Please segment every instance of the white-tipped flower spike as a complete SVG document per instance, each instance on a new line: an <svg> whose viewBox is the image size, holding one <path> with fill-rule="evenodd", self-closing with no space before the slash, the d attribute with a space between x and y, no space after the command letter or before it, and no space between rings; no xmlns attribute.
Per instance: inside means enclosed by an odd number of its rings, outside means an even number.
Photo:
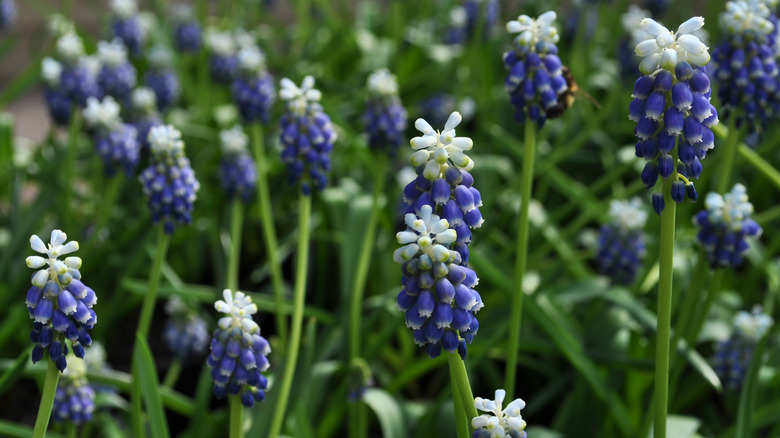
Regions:
<svg viewBox="0 0 780 438"><path fill-rule="evenodd" d="M642 203L638 197L627 201L614 200L610 202L609 214L610 220L601 227L598 240L596 259L601 274L608 277L615 284L629 285L633 284L646 252L645 243L645 236L642 230L649 214L642 208Z"/></svg>
<svg viewBox="0 0 780 438"><path fill-rule="evenodd" d="M184 154L184 143L182 139L181 132L176 129L171 125L165 125L151 129L148 138L152 153L164 160L170 157L176 157Z"/></svg>
<svg viewBox="0 0 780 438"><path fill-rule="evenodd" d="M692 34L702 28L704 24L704 17L694 17L680 24L676 32L672 32L659 23L650 18L643 19L640 24L640 29L651 36L637 45L634 53L643 58L640 64L640 71L646 74L650 74L661 68L673 71L679 62L686 61L693 66L704 66L709 62L710 58L708 47Z"/></svg>
<svg viewBox="0 0 780 438"><path fill-rule="evenodd" d="M526 422L522 419L521 411L525 406L525 402L518 398L502 409L503 403L506 393L503 389L495 390L495 400L484 399L480 397L476 397L474 401L474 405L477 410L490 413L473 418L471 422L473 428L475 429L474 438L525 438L526 434L524 430L526 426Z"/></svg>
<svg viewBox="0 0 780 438"><path fill-rule="evenodd" d="M249 153L247 148L249 140L241 125L237 125L229 130L223 130L220 134L220 141L223 153L223 157L220 164L219 175L223 188L230 199L239 197L245 202L251 202L256 188L257 176L257 168L254 160Z"/></svg>
<svg viewBox="0 0 780 438"><path fill-rule="evenodd" d="M178 297L174 296L166 303L165 310L169 317L164 328L162 336L168 347L176 356L182 360L186 360L202 354L206 349L210 341L210 334L206 323L194 310Z"/></svg>
<svg viewBox="0 0 780 438"><path fill-rule="evenodd" d="M228 315L219 319L218 325L211 342L211 353L208 359L208 364L212 369L211 375L214 381L213 392L217 398L224 398L227 394L236 395L240 394L242 404L248 407L253 406L254 402L264 400L268 380L260 373L270 367L266 355L270 353L270 348L266 339L261 336L259 327L253 320L251 316L257 312L257 308L250 297L241 292L233 292L226 289L223 293L223 299L215 302L215 309Z"/></svg>
<svg viewBox="0 0 780 438"><path fill-rule="evenodd" d="M153 111L156 107L156 96L153 90L148 87L141 86L134 89L131 95L131 101L134 112L135 111L146 113Z"/></svg>
<svg viewBox="0 0 780 438"><path fill-rule="evenodd" d="M77 425L90 421L95 408L95 391L89 384L87 377L87 368L84 360L73 360L67 368L63 372L56 391L52 411L52 421L57 422L70 421Z"/></svg>
<svg viewBox="0 0 780 438"><path fill-rule="evenodd" d="M516 43L530 48L536 47L538 43L556 44L559 40L559 36L557 30L553 25L557 17L555 11L548 11L539 16L536 20L526 15L520 15L517 20L507 21L506 28L509 33L519 33L515 40Z"/></svg>
<svg viewBox="0 0 780 438"><path fill-rule="evenodd" d="M264 53L256 46L248 46L240 49L237 54L239 70L248 73L263 73L266 69L266 61Z"/></svg>
<svg viewBox="0 0 780 438"><path fill-rule="evenodd" d="M710 223L721 223L725 225L733 231L740 231L743 227L743 222L748 219L754 211L754 207L748 200L748 196L745 186L741 184L735 184L731 192L722 197L719 193L711 192L707 194L705 201L705 205L709 213Z"/></svg>
<svg viewBox="0 0 780 438"><path fill-rule="evenodd" d="M224 130L220 132L220 143L222 147L223 153L228 154L246 153L249 140L247 135L244 133L243 128L239 125L237 125L228 130Z"/></svg>
<svg viewBox="0 0 780 438"><path fill-rule="evenodd" d="M395 76L386 69L380 69L368 76L367 87L369 96L366 110L362 118L369 137L369 144L372 148L380 150L385 153L394 153L396 148L404 142L404 132L407 126L407 114L398 95L399 87Z"/></svg>
<svg viewBox="0 0 780 438"><path fill-rule="evenodd" d="M636 230L641 229L645 226L648 216L647 211L642 208L642 203L639 198L635 197L629 200L613 200L610 202L609 215L611 222L626 230Z"/></svg>
<svg viewBox="0 0 780 438"><path fill-rule="evenodd" d="M60 230L52 230L48 246L36 235L30 236L31 249L45 256L31 256L26 259L27 266L37 270L32 278L32 287L27 291L26 303L30 316L34 321L31 339L34 345L32 356L33 364L42 359L44 351L48 349L50 358L61 372L66 368L68 349L64 339L70 340L72 350L77 357L84 358L84 346L91 345L91 339L88 333L97 321L97 317L92 308L98 301L94 291L82 283L80 269L82 262L79 257L67 257L61 261L59 257L75 252L80 247L76 241L67 242L67 235Z"/></svg>
<svg viewBox="0 0 780 438"><path fill-rule="evenodd" d="M233 37L229 32L225 32L217 31L213 29L209 29L206 33L205 38L206 45L209 49L209 50L215 54L223 56L227 56L235 54L237 49L236 42Z"/></svg>
<svg viewBox="0 0 780 438"><path fill-rule="evenodd" d="M68 63L75 63L85 54L83 43L80 37L74 32L68 32L57 39L56 46L56 52L61 61Z"/></svg>
<svg viewBox="0 0 780 438"><path fill-rule="evenodd" d="M389 72L389 70L383 68L372 73L368 78L367 87L370 93L381 96L389 96L398 94L398 84L395 76Z"/></svg>
<svg viewBox="0 0 780 438"><path fill-rule="evenodd" d="M756 33L765 36L771 34L774 30L774 25L769 19L772 12L765 2L760 0L739 0L735 1L729 1L726 5L726 10L720 16L720 23L725 30L734 34L741 34Z"/></svg>
<svg viewBox="0 0 780 438"><path fill-rule="evenodd" d="M410 213L405 215L405 220L408 230L397 233L397 242L403 246L395 250L393 257L394 261L400 264L407 261L421 253L438 262L447 262L451 256L451 252L445 245L455 242L457 235L455 229L450 229L447 220L433 214L431 207L426 205L422 207L422 212L420 217Z"/></svg>
<svg viewBox="0 0 780 438"><path fill-rule="evenodd" d="M57 38L61 36L71 32L75 32L75 27L73 23L68 18L61 14L56 13L48 16L47 19L47 28L51 35Z"/></svg>
<svg viewBox="0 0 780 438"><path fill-rule="evenodd" d="M120 113L121 108L112 96L107 96L101 101L94 97L88 98L86 107L83 112L84 119L88 127L95 130L102 130L109 131L114 129L121 124Z"/></svg>
<svg viewBox="0 0 780 438"><path fill-rule="evenodd" d="M42 61L41 68L41 77L44 83L48 86L52 88L56 88L59 86L61 73L63 68L61 63L49 57L45 57Z"/></svg>
<svg viewBox="0 0 780 438"><path fill-rule="evenodd" d="M111 0L109 4L110 10L118 17L124 18L128 18L134 15L137 11L137 4L136 0Z"/></svg>
<svg viewBox="0 0 780 438"><path fill-rule="evenodd" d="M311 103L318 103L321 99L321 92L314 88L315 81L313 76L308 75L304 77L300 88L291 80L286 78L281 79L280 83L281 89L278 96L283 100L287 101L287 107L294 115L301 115L305 114Z"/></svg>
<svg viewBox="0 0 780 438"><path fill-rule="evenodd" d="M112 67L117 67L127 62L127 49L119 38L114 38L111 42L103 41L98 42L97 52L99 61L104 65Z"/></svg>
<svg viewBox="0 0 780 438"><path fill-rule="evenodd" d="M414 166L425 166L423 174L426 179L433 181L443 176L448 167L452 165L459 169L470 171L474 166L473 160L464 153L473 147L473 141L468 137L456 137L455 129L462 120L460 113L454 111L448 119L443 131L436 131L423 119L417 119L415 123L416 129L422 132L423 136L416 137L411 140L412 149L416 151L411 157L411 161Z"/></svg>
<svg viewBox="0 0 780 438"><path fill-rule="evenodd" d="M741 311L735 316L734 325L738 335L744 339L754 342L759 342L772 326L774 322L772 317L763 312L762 307L758 305L753 308L751 313Z"/></svg>

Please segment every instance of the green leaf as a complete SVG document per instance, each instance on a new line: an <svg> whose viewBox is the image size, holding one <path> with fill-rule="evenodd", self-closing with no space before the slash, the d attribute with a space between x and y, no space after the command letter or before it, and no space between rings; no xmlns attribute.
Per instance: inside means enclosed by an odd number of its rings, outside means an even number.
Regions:
<svg viewBox="0 0 780 438"><path fill-rule="evenodd" d="M152 438L169 438L165 414L158 390L159 383L157 377L157 373L152 356L147 343L143 337L137 334L136 350L133 355L134 362L137 369L148 419L150 424L151 434Z"/></svg>
<svg viewBox="0 0 780 438"><path fill-rule="evenodd" d="M752 432L753 430L752 418L755 410L758 386L758 374L762 364L764 353L769 336L765 335L763 339L757 345L753 353L748 370L740 396L737 418L737 422L735 438L748 438L754 436Z"/></svg>
<svg viewBox="0 0 780 438"><path fill-rule="evenodd" d="M26 365L30 357L30 348L26 348L18 357L7 371L0 376L0 395L4 394L7 389L23 374Z"/></svg>
<svg viewBox="0 0 780 438"><path fill-rule="evenodd" d="M369 388L366 392L362 400L371 408L378 418L382 432L382 436L386 438L404 438L408 436L406 429L406 424L401 407L396 399L391 396L384 390L377 388Z"/></svg>
<svg viewBox="0 0 780 438"><path fill-rule="evenodd" d="M24 425L19 425L12 422L0 419L0 436L7 437L11 437L28 438L32 436L33 429ZM49 438L63 438L63 435L51 432L47 432L46 435Z"/></svg>

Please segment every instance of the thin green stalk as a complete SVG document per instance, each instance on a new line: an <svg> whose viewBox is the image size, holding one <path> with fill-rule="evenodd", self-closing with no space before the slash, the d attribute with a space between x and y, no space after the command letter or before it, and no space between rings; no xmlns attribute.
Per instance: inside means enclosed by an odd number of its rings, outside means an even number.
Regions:
<svg viewBox="0 0 780 438"><path fill-rule="evenodd" d="M176 383L181 372L182 368L182 363L179 358L175 358L171 363L162 384L163 387L167 387L172 388Z"/></svg>
<svg viewBox="0 0 780 438"><path fill-rule="evenodd" d="M696 318L692 318L701 304L702 294L704 294L703 281L707 276L707 269L708 265L705 257L701 253L691 276L691 280L679 309L676 311L677 319L674 332L672 336L672 349L670 353L670 361L673 368L675 367L676 347L680 338L689 341L689 332L691 332L691 322Z"/></svg>
<svg viewBox="0 0 780 438"><path fill-rule="evenodd" d="M717 181L716 186L716 192L721 193L725 193L730 186L732 172L735 164L740 134L740 130L735 127L734 117L731 117L729 121L729 128L728 135L725 142L723 155L721 158L721 165L717 176L715 177Z"/></svg>
<svg viewBox="0 0 780 438"><path fill-rule="evenodd" d="M227 288L235 292L238 288L238 280L243 221L243 202L239 199L232 200L231 219L231 243L230 252L228 257L227 280Z"/></svg>
<svg viewBox="0 0 780 438"><path fill-rule="evenodd" d="M309 241L310 235L311 197L302 193L299 197L299 211L297 259L294 296L294 307L291 325L291 329L284 369L279 387L277 403L272 420L269 434L269 438L277 438L281 430L287 407L288 400L298 356L301 336L303 313L305 302L306 281L307 277Z"/></svg>
<svg viewBox="0 0 780 438"><path fill-rule="evenodd" d="M457 382L455 378L456 373L453 367L454 363L449 360L449 365L451 380L451 388L453 400L455 419L456 417L455 427L457 435L457 438L468 438L470 434L470 429L469 425L460 395L460 393L457 389Z"/></svg>
<svg viewBox="0 0 780 438"><path fill-rule="evenodd" d="M522 285L527 264L527 260L529 229L528 219L529 207L532 197L533 172L536 148L536 123L526 118L525 131L521 194L521 201L515 254L516 254L514 290L512 300L511 317L509 327L509 341L505 374L505 383L504 388L509 395L514 394L515 387L517 360L522 317L522 307L524 295Z"/></svg>
<svg viewBox="0 0 780 438"><path fill-rule="evenodd" d="M66 427L67 429L67 437L70 438L76 438L77 436L77 432L76 425L72 422L68 422Z"/></svg>
<svg viewBox="0 0 780 438"><path fill-rule="evenodd" d="M294 43L292 54L297 57L302 56L305 44L307 40L310 28L310 0L295 0L296 21Z"/></svg>
<svg viewBox="0 0 780 438"><path fill-rule="evenodd" d="M104 227L110 216L117 199L118 193L122 183L122 175L118 174L110 178L107 183L108 187L104 195L102 204L97 212L98 216L96 222L96 236L98 236L102 229Z"/></svg>
<svg viewBox="0 0 780 438"><path fill-rule="evenodd" d="M257 165L257 189L260 217L271 275L276 306L275 318L277 334L283 344L287 339L287 332L286 317L281 311L284 301L284 295L283 280L279 255L278 243L276 234L268 184L268 168L265 155L264 146L263 129L261 124L256 123L252 125L252 135L255 158Z"/></svg>
<svg viewBox="0 0 780 438"><path fill-rule="evenodd" d="M780 172L776 169L768 162L754 151L744 144L740 144L738 147L740 156L747 160L762 173L778 188L780 188Z"/></svg>
<svg viewBox="0 0 780 438"><path fill-rule="evenodd" d="M676 169L664 183L662 187L665 203L665 207L661 214L660 250L659 271L658 309L655 374L655 395L654 438L666 438L667 412L668 404L671 316L672 289L673 275L673 260L675 228L676 203L671 199L671 192L672 182L677 180L677 174ZM675 161L678 160L675 153Z"/></svg>
<svg viewBox="0 0 780 438"><path fill-rule="evenodd" d="M243 406L239 395L230 395L230 423L229 438L242 438L243 436L242 420L243 410Z"/></svg>
<svg viewBox="0 0 780 438"><path fill-rule="evenodd" d="M73 111L71 117L68 134L68 139L63 177L64 177L64 194L63 198L65 215L65 229L73 233L75 232L72 219L73 203L73 177L78 145L78 138L81 127L81 119L79 111Z"/></svg>
<svg viewBox="0 0 780 438"><path fill-rule="evenodd" d="M455 353L447 353L451 376L451 378L454 382L453 391L457 391L465 416L470 425L470 420L478 416L476 409L473 404L474 398L471 388L467 371L465 367L465 363L461 358L457 352Z"/></svg>
<svg viewBox="0 0 780 438"><path fill-rule="evenodd" d="M45 436L50 418L58 381L60 376L60 372L53 361L49 359L47 371L44 382L44 385L39 408L33 431L33 438L41 438Z"/></svg>

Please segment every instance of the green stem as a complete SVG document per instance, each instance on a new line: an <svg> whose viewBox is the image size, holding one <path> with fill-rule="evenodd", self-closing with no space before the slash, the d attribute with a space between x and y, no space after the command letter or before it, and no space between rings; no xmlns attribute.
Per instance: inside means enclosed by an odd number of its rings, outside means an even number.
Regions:
<svg viewBox="0 0 780 438"><path fill-rule="evenodd" d="M468 438L470 434L470 430L469 425L460 395L460 393L457 389L457 382L455 377L456 373L454 369L454 362L449 360L449 365L451 380L451 388L453 400L454 413L456 420L455 425L457 436L457 438Z"/></svg>
<svg viewBox="0 0 780 438"><path fill-rule="evenodd" d="M48 365L47 372L45 377L43 390L40 404L36 420L33 431L33 438L41 438L45 436L50 418L58 381L60 376L60 372L52 359L47 359Z"/></svg>
<svg viewBox="0 0 780 438"><path fill-rule="evenodd" d="M98 215L96 223L96 229L95 233L98 238L103 227L104 227L110 216L117 199L118 193L122 183L121 179L124 178L119 174L109 178L108 184L108 188L105 193L103 200L103 202L98 211Z"/></svg>
<svg viewBox="0 0 780 438"><path fill-rule="evenodd" d="M77 436L77 432L76 425L72 422L68 422L67 426L67 437L70 438L76 438Z"/></svg>
<svg viewBox="0 0 780 438"><path fill-rule="evenodd" d="M731 117L729 121L729 126L728 135L725 142L723 155L721 158L721 163L719 173L716 177L716 192L721 193L725 193L730 186L731 176L735 163L740 134L740 130L735 127L734 117Z"/></svg>
<svg viewBox="0 0 780 438"><path fill-rule="evenodd" d="M447 355L451 374L451 379L453 382L453 392L457 391L459 399L461 403L462 409L469 424L472 419L478 416L476 409L473 403L474 399L469 380L468 374L464 362L456 351L455 353L444 353Z"/></svg>
<svg viewBox="0 0 780 438"><path fill-rule="evenodd" d="M242 422L243 406L239 395L230 395L230 425L229 438L243 438L243 433Z"/></svg>
<svg viewBox="0 0 780 438"><path fill-rule="evenodd" d="M525 125L525 131L521 194L521 201L516 246L515 278L509 329L509 341L505 374L505 383L504 387L508 394L514 394L515 388L517 360L522 317L522 307L524 295L522 285L527 264L527 260L529 229L528 219L529 207L532 197L533 172L536 148L536 123L526 118Z"/></svg>
<svg viewBox="0 0 780 438"><path fill-rule="evenodd" d="M672 289L673 277L673 262L675 227L676 204L671 197L672 182L677 180L676 168L671 176L664 182L662 188L665 201L665 207L661 214L660 253L659 270L658 309L655 374L655 397L654 438L666 438L667 412L668 404L671 316Z"/></svg>
<svg viewBox="0 0 780 438"><path fill-rule="evenodd" d="M162 384L163 387L167 387L172 388L176 383L181 372L182 368L182 363L180 359L176 358L171 362Z"/></svg>
<svg viewBox="0 0 780 438"><path fill-rule="evenodd" d="M297 57L301 57L303 54L303 50L307 39L310 26L310 7L309 0L295 0L296 21L294 43L292 54Z"/></svg>
<svg viewBox="0 0 780 438"><path fill-rule="evenodd" d="M744 144L740 144L738 148L740 156L746 159L774 184L778 188L780 188L780 172L776 169L768 162L754 151Z"/></svg>
<svg viewBox="0 0 780 438"><path fill-rule="evenodd" d="M63 175L64 179L64 190L63 203L65 214L65 229L71 233L75 233L73 226L72 215L73 207L73 178L78 145L78 138L81 127L81 118L78 110L72 111L68 134L68 141Z"/></svg>
<svg viewBox="0 0 780 438"><path fill-rule="evenodd" d="M298 356L301 336L303 313L305 302L305 297L308 262L309 239L310 235L311 197L302 193L299 197L299 217L297 259L294 296L294 306L287 355L278 394L278 400L271 423L269 437L278 438L285 417L288 400Z"/></svg>
<svg viewBox="0 0 780 438"><path fill-rule="evenodd" d="M169 236L165 231L163 225L159 225L158 228L156 250L155 256L149 276L148 285L148 289L144 297L141 314L138 325L137 331L143 338L147 338L150 327L156 301L157 289L158 289L162 265L166 257L167 249L169 241Z"/></svg>
<svg viewBox="0 0 780 438"><path fill-rule="evenodd" d="M286 318L281 310L284 302L284 295L283 280L273 213L271 205L268 183L268 166L266 162L262 124L256 123L252 125L253 146L257 165L257 190L260 216L273 286L276 308L275 317L277 333L283 344L287 339L287 331Z"/></svg>
<svg viewBox="0 0 780 438"><path fill-rule="evenodd" d="M238 199L232 200L231 221L231 243L230 252L228 258L227 279L226 283L228 289L235 292L238 288L239 266L242 234L243 218L243 202Z"/></svg>

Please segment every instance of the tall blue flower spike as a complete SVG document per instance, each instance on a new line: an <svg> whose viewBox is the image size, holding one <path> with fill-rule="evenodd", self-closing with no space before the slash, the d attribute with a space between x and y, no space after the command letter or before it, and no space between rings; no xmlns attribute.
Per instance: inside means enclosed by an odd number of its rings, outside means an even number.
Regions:
<svg viewBox="0 0 780 438"><path fill-rule="evenodd" d="M123 42L129 53L134 55L140 53L142 47L146 40L147 33L137 13L137 0L111 0L109 4L112 13L111 24L111 34L112 38L118 38Z"/></svg>
<svg viewBox="0 0 780 438"><path fill-rule="evenodd" d="M634 198L628 201L611 200L609 211L610 221L601 227L596 258L599 265L601 274L610 278L613 283L627 285L632 284L635 280L637 271L641 266L646 251L645 246L645 236L642 230L647 220L647 212L642 208L640 198Z"/></svg>
<svg viewBox="0 0 780 438"><path fill-rule="evenodd" d="M162 337L169 349L173 352L175 356L182 360L190 359L203 354L209 344L210 338L206 322L191 308L187 305L178 297L174 296L168 302L165 307L168 319L163 330Z"/></svg>
<svg viewBox="0 0 780 438"><path fill-rule="evenodd" d="M111 96L120 101L127 97L136 84L137 76L135 68L128 62L127 55L127 50L120 40L115 38L112 42L102 41L98 42L98 59L101 65L100 69L97 76L97 81L104 94Z"/></svg>
<svg viewBox="0 0 780 438"><path fill-rule="evenodd" d="M31 256L26 258L27 267L37 270L32 278L32 287L27 291L26 303L30 317L34 322L30 338L34 345L31 358L34 364L43 358L44 351L48 350L50 358L61 372L66 368L68 350L66 339L70 341L73 353L79 358L83 358L85 353L84 346L89 346L92 342L89 332L97 322L97 316L92 307L97 303L97 297L94 291L82 283L79 270L82 263L81 258L70 256L61 261L57 257L75 252L79 247L78 242L72 241L66 243L67 235L60 230L52 230L48 246L36 235L31 236L30 243L33 250L46 256Z"/></svg>
<svg viewBox="0 0 780 438"><path fill-rule="evenodd" d="M156 95L151 88L142 86L133 90L130 101L131 103L130 114L132 125L137 129L139 144L142 150L148 150L150 147L148 139L148 135L151 128L162 125L162 121L157 110Z"/></svg>
<svg viewBox="0 0 780 438"><path fill-rule="evenodd" d="M745 187L741 184L736 184L731 191L723 196L715 192L708 193L705 202L706 210L699 212L693 219L694 223L701 228L697 236L698 242L704 247L706 255L711 267L736 267L742 264L743 256L749 248L748 238L758 238L762 232L761 227L749 217L753 212L753 205L749 202Z"/></svg>
<svg viewBox="0 0 780 438"><path fill-rule="evenodd" d="M220 135L223 157L220 165L219 176L228 198L238 198L247 203L251 201L256 189L257 175L256 163L248 151L248 137L239 124L230 129L222 131Z"/></svg>
<svg viewBox="0 0 780 438"><path fill-rule="evenodd" d="M327 174L331 165L331 152L337 136L333 129L329 116L324 113L319 101L321 97L320 91L314 88L314 78L306 75L300 88L288 78L282 78L279 97L286 102L286 111L280 120L281 130L281 141L284 148L281 155L282 160L287 166L289 184L294 185L301 183L301 190L308 195L312 188L319 190L323 189L327 183Z"/></svg>
<svg viewBox="0 0 780 438"><path fill-rule="evenodd" d="M42 61L41 66L41 77L44 87L45 99L50 116L56 125L61 126L67 125L70 119L72 111L72 103L68 96L65 95L60 86L60 78L63 68L61 63L49 57L45 57Z"/></svg>
<svg viewBox="0 0 780 438"><path fill-rule="evenodd" d="M705 20L701 17L694 17L681 24L674 33L650 18L641 20L640 27L649 37L637 45L635 53L643 59L638 67L643 74L636 82L629 110L629 119L637 123L635 130L636 142L636 156L643 158L647 161L640 178L648 190L656 185L659 176L666 180L677 170L677 180L672 183L671 198L679 204L687 196L694 201L698 198L692 179L698 178L702 169L701 161L714 146L714 134L710 129L718 123L718 115L714 106L710 104L710 82L703 68L710 60L708 49L693 33L702 28ZM659 215L664 208L664 197L659 191L652 195L653 208Z"/></svg>
<svg viewBox="0 0 780 438"><path fill-rule="evenodd" d="M171 125L164 125L151 128L148 136L151 152L151 163L141 174L139 178L143 186L143 191L150 209L153 223L163 222L165 231L169 234L173 232L175 225L181 225L188 224L191 220L191 215L200 185L190 164L184 153L184 143L181 138L181 133Z"/></svg>
<svg viewBox="0 0 780 438"><path fill-rule="evenodd" d="M160 111L164 111L177 102L180 96L181 88L178 75L173 67L173 56L170 50L166 47L157 45L149 51L148 58L150 67L144 77L145 84L154 91L156 98L157 106Z"/></svg>
<svg viewBox="0 0 780 438"><path fill-rule="evenodd" d="M220 399L228 395L240 395L243 406L252 407L255 401L264 401L267 385L267 378L260 373L268 369L269 363L266 357L271 351L268 341L260 335L260 329L251 316L257 312L257 308L250 297L239 291L234 293L226 289L223 293L223 299L215 303L216 310L228 315L219 319L217 328L214 332L210 347L211 353L206 363L212 368L211 375L214 381L213 394Z"/></svg>
<svg viewBox="0 0 780 438"><path fill-rule="evenodd" d="M726 34L726 38L713 52L713 63L715 67L713 77L719 84L718 94L722 107L722 115L724 119L735 118L735 126L740 127L746 125L747 130L746 143L755 146L769 121L776 119L780 110L780 82L778 66L775 57L775 50L770 44L770 36L775 30L775 26L769 18L771 14L769 7L761 0L737 0L726 3L726 11L721 14L720 22Z"/></svg>
<svg viewBox="0 0 780 438"><path fill-rule="evenodd" d="M194 53L200 51L202 44L202 30L200 25L194 18L193 9L190 3L178 3L173 5L173 20L175 24L174 31L174 43L177 50L181 52L190 53Z"/></svg>
<svg viewBox="0 0 780 438"><path fill-rule="evenodd" d="M74 103L80 106L85 106L88 98L93 97L101 98L103 93L97 82L97 65L93 60L85 56L83 43L76 33L71 31L66 33L59 37L56 43L56 56L62 67L59 79L59 91Z"/></svg>
<svg viewBox="0 0 780 438"><path fill-rule="evenodd" d="M366 110L363 115L363 119L369 138L369 144L372 148L393 154L402 141L407 124L407 113L398 96L398 85L395 77L386 69L380 69L369 76L367 85L369 98Z"/></svg>
<svg viewBox="0 0 780 438"><path fill-rule="evenodd" d="M753 356L756 345L770 329L774 321L769 315L765 314L760 306L755 306L751 313L740 311L734 318L734 330L730 338L724 340L716 341L714 345L714 352L711 360L714 370L726 389L737 390L741 387Z"/></svg>
<svg viewBox="0 0 780 438"><path fill-rule="evenodd" d="M511 98L511 102L515 109L515 120L525 124L526 118L542 127L548 117L547 112L558 105L559 99L568 89L567 81L563 74L563 66L559 58L556 44L560 38L554 24L556 12L548 11L534 20L526 15L519 16L517 20L509 21L506 26L508 33L518 33L514 40L514 48L504 54L503 61L508 72L505 82L505 87ZM549 118L560 116L551 114Z"/></svg>
<svg viewBox="0 0 780 438"><path fill-rule="evenodd" d="M442 132L436 131L423 119L418 119L414 125L425 135L412 139L411 144L414 151L411 157L412 164L417 168L418 177L404 188L404 197L409 206L404 219L408 229L397 234L397 241L403 246L394 252L393 260L401 265L403 290L397 296L396 306L406 314L406 325L414 330L414 342L425 348L432 359L440 354L442 348L451 353L457 351L464 359L468 348L480 325L474 315L483 305L480 295L474 288L478 282L477 274L466 265L471 234L470 228L478 228L483 222L479 208L481 197L473 185L473 178L468 172L475 163L464 153L472 148L473 142L469 137L456 137L455 129L462 119L457 112L451 115Z"/></svg>
<svg viewBox="0 0 780 438"><path fill-rule="evenodd" d="M257 47L253 45L240 49L237 55L238 63L238 72L232 84L232 93L234 101L245 123L261 122L266 124L270 119L270 112L276 97L276 92L272 77L266 67L265 54Z"/></svg>
<svg viewBox="0 0 780 438"><path fill-rule="evenodd" d="M210 53L209 64L210 77L216 82L222 84L230 84L236 76L238 69L237 45L232 35L228 32L222 32L211 29L206 32L205 42Z"/></svg>
<svg viewBox="0 0 780 438"><path fill-rule="evenodd" d="M0 0L0 31L5 31L9 29L16 22L17 14L17 6L14 0Z"/></svg>
<svg viewBox="0 0 780 438"><path fill-rule="evenodd" d="M140 145L138 141L138 130L132 125L123 123L120 118L120 105L110 96L105 96L101 102L93 97L89 98L83 113L86 125L93 134L96 152L104 163L106 173L109 177L114 175L117 168L123 169L128 176L132 175L138 163L140 154Z"/></svg>
<svg viewBox="0 0 780 438"><path fill-rule="evenodd" d="M525 430L526 424L521 415L521 410L525 408L525 402L519 398L509 403L506 407L502 407L506 394L505 390L501 389L495 391L495 400L490 400L476 397L474 401L474 407L479 411L490 413L481 415L472 419L471 424L475 430L471 438L526 438L526 434Z"/></svg>
<svg viewBox="0 0 780 438"><path fill-rule="evenodd" d="M56 390L52 410L52 420L55 422L62 422L69 421L77 425L79 425L92 420L92 415L95 409L95 391L90 385L87 379L87 368L84 360L80 359L70 361L69 367L63 371Z"/></svg>

